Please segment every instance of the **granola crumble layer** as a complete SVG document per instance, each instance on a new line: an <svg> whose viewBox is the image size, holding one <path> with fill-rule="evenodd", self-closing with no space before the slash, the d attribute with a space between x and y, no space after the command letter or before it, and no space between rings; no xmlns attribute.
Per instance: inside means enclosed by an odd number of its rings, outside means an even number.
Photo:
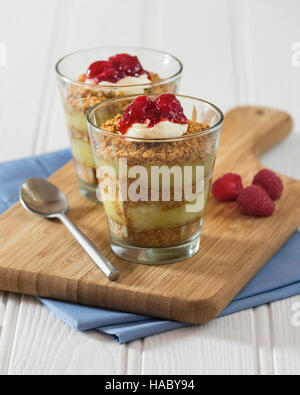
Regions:
<svg viewBox="0 0 300 395"><path fill-rule="evenodd" d="M215 136L211 136L208 134L198 135L194 137L184 138L166 142L156 142L134 141L118 136L118 123L123 114L118 114L112 119L108 120L101 125L101 129L111 133L111 136L99 133L93 136L93 140L96 156L104 160L108 160L113 161L126 158L128 165L168 165L170 166L191 163L203 163L210 157L215 150L216 140ZM191 135L198 132L202 132L208 129L209 125L190 120L188 122L188 130L185 135Z"/></svg>
<svg viewBox="0 0 300 395"><path fill-rule="evenodd" d="M88 184L91 184L97 186L98 182L97 178L96 177L96 172L95 168L87 166L81 163L74 158L73 159L77 174L80 179Z"/></svg>
<svg viewBox="0 0 300 395"><path fill-rule="evenodd" d="M97 104L106 100L119 96L123 96L121 89L121 85L118 89L120 93L116 94L114 88L106 88L102 86L92 85L87 85L87 87L83 87L72 85L70 85L67 93L66 100L66 104L69 109L86 112L88 111L88 109ZM164 85L159 85L151 87L145 90L145 94L151 93L158 94L164 93L169 91L172 86L171 84L166 84ZM158 74L150 72L151 78L151 83L157 83L161 80ZM81 75L78 79L79 83L84 81L84 75ZM174 87L170 90L174 92Z"/></svg>
<svg viewBox="0 0 300 395"><path fill-rule="evenodd" d="M108 218L111 234L119 239L137 246L152 248L170 247L179 245L189 241L192 237L196 237L200 233L201 227L202 219L198 219L194 222L183 226L174 227L171 229L157 229L148 231L140 232L135 231L125 226L120 225L109 217Z"/></svg>

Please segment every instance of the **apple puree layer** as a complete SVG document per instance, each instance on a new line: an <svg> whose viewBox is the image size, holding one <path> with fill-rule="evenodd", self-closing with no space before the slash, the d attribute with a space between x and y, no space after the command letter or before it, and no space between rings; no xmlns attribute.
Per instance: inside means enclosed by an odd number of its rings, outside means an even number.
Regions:
<svg viewBox="0 0 300 395"><path fill-rule="evenodd" d="M71 111L66 109L66 118L69 131L71 148L72 154L74 160L77 173L79 179L85 182L86 184L95 185L97 184L97 182L94 158L89 138L85 115L83 111L75 110Z"/></svg>
<svg viewBox="0 0 300 395"><path fill-rule="evenodd" d="M205 186L203 194L199 196L202 203L200 209L194 212L187 209L187 205L193 205L195 202L188 203L184 202L177 202L180 204L172 208L167 206L161 202L125 202L117 200L115 201L106 200L102 194L104 200L103 204L105 209L106 215L116 223L125 228L131 229L137 232L144 232L161 229L172 229L175 227L185 226L193 223L203 217L208 196L210 188L210 181Z"/></svg>
<svg viewBox="0 0 300 395"><path fill-rule="evenodd" d="M75 139L76 138L71 138L71 149L73 157L76 161L88 167L94 168L95 164L92 149L90 143Z"/></svg>
<svg viewBox="0 0 300 395"><path fill-rule="evenodd" d="M84 112L75 110L71 111L66 110L65 115L66 113L66 118L68 127L73 130L75 130L87 137L88 137L88 130L86 120L86 116Z"/></svg>

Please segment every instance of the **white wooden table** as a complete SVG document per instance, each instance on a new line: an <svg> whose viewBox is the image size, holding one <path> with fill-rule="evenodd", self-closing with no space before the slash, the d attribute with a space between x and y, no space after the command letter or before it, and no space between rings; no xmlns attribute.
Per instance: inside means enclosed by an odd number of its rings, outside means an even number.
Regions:
<svg viewBox="0 0 300 395"><path fill-rule="evenodd" d="M299 21L300 5L299 0L185 0L155 0L29 0L12 0L8 2L0 0L0 161L60 149L68 144L61 105L56 86L53 68L55 61L64 54L79 48L107 45L142 45L170 51L185 61L185 70L181 92L206 98L221 106L225 111L234 106L246 103L261 104L282 108L290 112L295 120L295 130L293 135L262 158L263 164L300 180L300 127L299 98L300 74L297 53L291 51L300 39ZM0 293L0 374L211 374L300 374L300 328L292 324L293 310L300 301L298 296L216 320L208 325L190 327L136 341L126 345L118 345L108 337L97 332L81 333L71 330L32 297ZM2 55L6 47L6 62Z"/></svg>

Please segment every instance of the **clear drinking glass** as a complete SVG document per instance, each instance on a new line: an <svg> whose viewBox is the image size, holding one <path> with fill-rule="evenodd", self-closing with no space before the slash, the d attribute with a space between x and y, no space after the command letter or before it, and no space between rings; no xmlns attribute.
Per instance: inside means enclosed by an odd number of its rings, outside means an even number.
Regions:
<svg viewBox="0 0 300 395"><path fill-rule="evenodd" d="M103 48L88 49L71 54L61 59L56 65L56 69L66 117L72 152L81 194L93 201L97 201L96 194L97 181L94 160L90 144L86 122L86 111L96 104L115 97L119 97L132 94L167 93L175 93L178 88L183 68L181 62L173 56L163 52L149 49L125 47L101 47ZM137 56L144 69L152 73L152 82L141 85L126 85L118 86L101 83L101 86L88 84L88 83L78 81L78 78L85 73L90 64L98 60L107 60L109 57L119 53L126 53Z"/></svg>
<svg viewBox="0 0 300 395"><path fill-rule="evenodd" d="M223 114L216 106L203 100L184 96L176 95L182 106L185 114L190 121L189 133L179 138L159 139L154 140L129 138L103 128L105 122L124 112L124 110L137 96L112 99L95 106L88 111L87 116L90 138L92 145L99 183L111 238L111 246L115 254L127 260L147 264L162 264L183 260L195 254L199 250L202 223L210 188L218 145L223 122ZM153 101L158 95L149 95Z"/></svg>

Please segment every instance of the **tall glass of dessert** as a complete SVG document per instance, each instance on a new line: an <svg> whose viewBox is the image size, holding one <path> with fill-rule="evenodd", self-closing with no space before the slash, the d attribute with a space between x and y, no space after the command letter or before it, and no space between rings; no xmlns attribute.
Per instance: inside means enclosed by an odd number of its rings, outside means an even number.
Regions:
<svg viewBox="0 0 300 395"><path fill-rule="evenodd" d="M192 256L199 250L202 225L209 194L218 145L223 122L223 114L215 105L200 99L170 94L154 95L148 95L117 98L98 104L88 111L87 118L99 184L111 239L111 247L115 254L127 260L145 264L161 264L184 260Z"/></svg>
<svg viewBox="0 0 300 395"><path fill-rule="evenodd" d="M123 47L112 47L110 48L97 48L80 51L69 55L63 58L57 63L56 68L71 144L71 148L81 194L93 201L97 201L96 194L97 180L94 160L90 144L86 120L86 113L94 105L109 99L129 95L135 95L157 93L157 94L169 92L173 93L177 91L182 72L182 63L173 56L163 52L147 49Z"/></svg>

